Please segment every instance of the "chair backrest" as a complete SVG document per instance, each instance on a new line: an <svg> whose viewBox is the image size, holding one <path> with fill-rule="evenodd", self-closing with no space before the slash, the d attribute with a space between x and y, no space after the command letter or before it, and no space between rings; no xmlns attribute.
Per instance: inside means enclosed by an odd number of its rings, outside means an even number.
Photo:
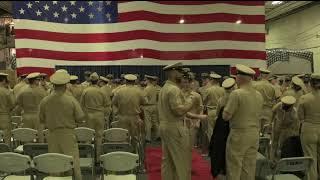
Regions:
<svg viewBox="0 0 320 180"><path fill-rule="evenodd" d="M108 171L118 172L129 171L135 169L138 165L138 160L139 158L137 154L135 154L127 152L114 152L106 154L100 156L100 159L103 165L103 168Z"/></svg>
<svg viewBox="0 0 320 180"><path fill-rule="evenodd" d="M291 158L286 158L280 159L278 163L277 164L276 168L276 172L291 172L306 171L308 170L313 160L312 157L295 157Z"/></svg>
<svg viewBox="0 0 320 180"><path fill-rule="evenodd" d="M64 155L65 154L51 153L47 153L34 157L33 159L35 166L36 169L41 172L46 173L60 173L69 171L73 169L73 160L72 156Z"/></svg>
<svg viewBox="0 0 320 180"><path fill-rule="evenodd" d="M22 123L22 116L11 116L11 121L14 123L18 124L18 125Z"/></svg>
<svg viewBox="0 0 320 180"><path fill-rule="evenodd" d="M29 156L11 152L6 152L4 153L0 153L0 170L1 172L10 173L22 172L30 168L31 160L31 159Z"/></svg>
<svg viewBox="0 0 320 180"><path fill-rule="evenodd" d="M118 128L119 126L119 121L115 121L110 124L111 126L111 128Z"/></svg>
<svg viewBox="0 0 320 180"><path fill-rule="evenodd" d="M48 144L46 143L26 143L26 145L25 143L23 147L24 153L24 154L30 156L32 158L39 155L48 153Z"/></svg>
<svg viewBox="0 0 320 180"><path fill-rule="evenodd" d="M10 148L7 144L3 143L0 143L0 153L9 152L10 152Z"/></svg>
<svg viewBox="0 0 320 180"><path fill-rule="evenodd" d="M20 141L25 143L28 142L35 142L33 141L37 139L37 130L32 129L28 128L19 128L12 130L13 139L17 141Z"/></svg>
<svg viewBox="0 0 320 180"><path fill-rule="evenodd" d="M81 158L94 158L95 150L94 152L94 147L90 144L78 144L79 150L79 154Z"/></svg>
<svg viewBox="0 0 320 180"><path fill-rule="evenodd" d="M129 144L131 143L125 142L121 143L120 141L120 143L114 142L109 142L107 143L103 143L102 148L102 150L103 154L107 154L108 153L120 151L125 152L133 152L133 149L131 145Z"/></svg>
<svg viewBox="0 0 320 180"><path fill-rule="evenodd" d="M75 133L78 141L83 142L90 142L94 139L95 135L95 130L93 129L88 128L84 127L77 127L79 128L75 128Z"/></svg>
<svg viewBox="0 0 320 180"><path fill-rule="evenodd" d="M128 142L129 138L129 134L128 130L121 128L111 128L104 131L104 137L107 142Z"/></svg>

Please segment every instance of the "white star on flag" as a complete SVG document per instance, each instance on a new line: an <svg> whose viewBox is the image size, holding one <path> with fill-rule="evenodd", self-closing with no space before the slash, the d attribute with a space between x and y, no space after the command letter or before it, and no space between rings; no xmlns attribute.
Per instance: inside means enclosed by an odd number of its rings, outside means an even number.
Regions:
<svg viewBox="0 0 320 180"><path fill-rule="evenodd" d="M75 5L76 1L70 1L71 6L72 5Z"/></svg>
<svg viewBox="0 0 320 180"><path fill-rule="evenodd" d="M37 16L41 16L42 12L38 10L36 12Z"/></svg>
<svg viewBox="0 0 320 180"><path fill-rule="evenodd" d="M102 7L99 6L97 9L100 13L102 11Z"/></svg>
<svg viewBox="0 0 320 180"><path fill-rule="evenodd" d="M106 4L109 5L111 4L111 1L106 1Z"/></svg>
<svg viewBox="0 0 320 180"><path fill-rule="evenodd" d="M84 12L85 8L83 8L82 6L79 8L80 12Z"/></svg>
<svg viewBox="0 0 320 180"><path fill-rule="evenodd" d="M28 2L27 6L29 7L27 8L32 8L33 3L32 5L31 2Z"/></svg>
<svg viewBox="0 0 320 180"><path fill-rule="evenodd" d="M89 19L93 19L94 18L94 14L90 13L88 16L91 18Z"/></svg>
<svg viewBox="0 0 320 180"><path fill-rule="evenodd" d="M52 1L54 6L55 5L59 2L57 1Z"/></svg>
<svg viewBox="0 0 320 180"><path fill-rule="evenodd" d="M72 18L72 19L76 19L77 15L78 14L73 13L71 14Z"/></svg>
<svg viewBox="0 0 320 180"><path fill-rule="evenodd" d="M55 18L58 18L59 17L59 13L55 12L53 14Z"/></svg>
<svg viewBox="0 0 320 180"><path fill-rule="evenodd" d="M106 17L110 19L111 18L111 14L109 12L108 14L107 12Z"/></svg>
<svg viewBox="0 0 320 180"><path fill-rule="evenodd" d="M20 11L19 9L20 14L24 14L25 10L21 8Z"/></svg>
<svg viewBox="0 0 320 180"><path fill-rule="evenodd" d="M47 5L43 6L45 10L49 11L49 6L46 4Z"/></svg>
<svg viewBox="0 0 320 180"><path fill-rule="evenodd" d="M65 12L66 12L68 8L64 5L62 8L62 11Z"/></svg>
<svg viewBox="0 0 320 180"><path fill-rule="evenodd" d="M88 2L89 6L92 6L94 4L92 3L94 2L90 1Z"/></svg>

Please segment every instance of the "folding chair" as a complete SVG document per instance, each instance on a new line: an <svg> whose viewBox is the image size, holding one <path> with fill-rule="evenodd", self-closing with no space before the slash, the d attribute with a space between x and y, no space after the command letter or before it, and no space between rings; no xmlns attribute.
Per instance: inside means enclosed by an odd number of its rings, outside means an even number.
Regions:
<svg viewBox="0 0 320 180"><path fill-rule="evenodd" d="M119 121L115 121L110 124L111 128L118 128L119 126Z"/></svg>
<svg viewBox="0 0 320 180"><path fill-rule="evenodd" d="M270 137L260 137L259 142L259 147L258 152L259 152L266 157L269 157L270 141Z"/></svg>
<svg viewBox="0 0 320 180"><path fill-rule="evenodd" d="M286 158L280 159L276 166L276 167L272 175L266 177L268 178L265 179L270 180L300 180L300 178L293 174L290 173L295 172L303 171L305 172L309 169L312 162L313 161L312 157L295 157L293 158ZM287 173L285 174L280 174L282 173Z"/></svg>
<svg viewBox="0 0 320 180"><path fill-rule="evenodd" d="M104 137L105 143L103 143L102 148L103 153L106 154L112 152L119 151L132 152L133 150L130 143L130 139L129 135L128 130L120 128L112 128L104 131Z"/></svg>
<svg viewBox="0 0 320 180"><path fill-rule="evenodd" d="M37 171L48 174L53 174L64 173L70 171L74 172L73 171L73 160L72 156L64 155L65 154L51 153L47 153L34 157L33 160L34 164ZM74 178L73 172L72 175L73 176L59 177L48 176L43 179L44 180L73 180Z"/></svg>
<svg viewBox="0 0 320 180"><path fill-rule="evenodd" d="M10 152L10 148L7 144L3 143L0 143L0 153L9 152Z"/></svg>
<svg viewBox="0 0 320 180"><path fill-rule="evenodd" d="M92 180L93 178L94 180L95 170L95 153L94 146L93 146L90 144L78 144L79 148L80 164L81 169L90 169L91 173Z"/></svg>
<svg viewBox="0 0 320 180"><path fill-rule="evenodd" d="M13 126L13 130L14 129L21 127L22 123L22 116L11 116L11 122Z"/></svg>
<svg viewBox="0 0 320 180"><path fill-rule="evenodd" d="M36 142L37 140L37 135L38 131L33 129L27 128L18 128L13 130L12 129L12 133L14 142L18 142L19 143L14 151L15 152L19 153L23 153L23 145L20 144L22 144Z"/></svg>
<svg viewBox="0 0 320 180"><path fill-rule="evenodd" d="M89 142L91 143L93 140L95 136L95 130L93 129L88 128L84 127L77 127L79 128L75 128L75 132L78 142L80 142L84 143Z"/></svg>
<svg viewBox="0 0 320 180"><path fill-rule="evenodd" d="M101 164L102 162L103 169L107 171L107 174L103 171L102 179L109 180L135 180L137 179L137 175L133 173L136 168L137 168L139 159L138 155L136 154L131 153L127 152L114 152L106 154L100 156ZM120 173L123 175L118 175L108 174L108 172L113 172ZM125 173L125 172L129 172L130 173Z"/></svg>
<svg viewBox="0 0 320 180"><path fill-rule="evenodd" d="M4 152L6 153L0 153L0 171L7 174L5 177L2 177L2 180L30 180L32 175L33 174L27 175L25 175L24 172L30 169L31 167L31 159L29 156L23 155L16 153L8 152ZM24 175L19 175L17 174L21 174L22 172L23 174ZM14 174L15 174L17 175L13 175Z"/></svg>
<svg viewBox="0 0 320 180"><path fill-rule="evenodd" d="M28 144L24 144L23 148L24 152L24 154L30 156L32 158L39 155L48 153L48 144L46 143L26 143Z"/></svg>

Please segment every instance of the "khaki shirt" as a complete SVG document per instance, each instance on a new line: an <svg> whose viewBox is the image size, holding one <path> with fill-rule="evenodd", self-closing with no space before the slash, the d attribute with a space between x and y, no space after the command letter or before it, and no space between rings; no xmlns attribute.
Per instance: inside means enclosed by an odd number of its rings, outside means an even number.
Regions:
<svg viewBox="0 0 320 180"><path fill-rule="evenodd" d="M70 94L79 102L80 102L82 93L83 93L83 87L81 85L75 84L70 84L69 89Z"/></svg>
<svg viewBox="0 0 320 180"><path fill-rule="evenodd" d="M168 122L172 123L183 122L184 118L184 115L191 109L193 102L192 103L192 98L185 99L181 90L176 83L173 82L169 80L167 80L165 84L160 91L159 96L158 108L159 116L160 114L159 119L160 123L163 122Z"/></svg>
<svg viewBox="0 0 320 180"><path fill-rule="evenodd" d="M195 114L202 114L203 109L202 106L203 105L201 95L198 93L194 91L182 91L183 93L184 98L187 99L191 96L193 96L193 103L192 108L188 111Z"/></svg>
<svg viewBox="0 0 320 180"><path fill-rule="evenodd" d="M320 92L319 90L317 91L312 90L312 92L302 96L299 101L298 110L298 116L300 120L300 121L317 124L320 124Z"/></svg>
<svg viewBox="0 0 320 180"><path fill-rule="evenodd" d="M90 86L91 84L91 82L85 81L80 84L84 87L82 88L86 88Z"/></svg>
<svg viewBox="0 0 320 180"><path fill-rule="evenodd" d="M119 90L120 89L123 87L127 86L125 85L126 84L115 87L112 91L112 96L116 96L115 95Z"/></svg>
<svg viewBox="0 0 320 180"><path fill-rule="evenodd" d="M9 90L5 88L0 86L0 114L3 114L8 115L14 107L15 102L14 102L15 100L13 99L15 99L13 95Z"/></svg>
<svg viewBox="0 0 320 180"><path fill-rule="evenodd" d="M126 115L130 116L134 116L139 115L142 111L141 106L147 103L144 97L143 92L140 88L130 85L126 85L119 89L115 95L112 100L113 105L117 108L117 111L118 115L126 116Z"/></svg>
<svg viewBox="0 0 320 180"><path fill-rule="evenodd" d="M244 129L252 127L259 128L260 126L259 117L262 111L263 107L263 98L261 94L252 87L252 85L246 85L248 86L240 87L240 89L235 90L230 94L229 99L223 111L231 115L231 119L229 120L230 124L230 128L235 129Z"/></svg>
<svg viewBox="0 0 320 180"><path fill-rule="evenodd" d="M273 106L276 99L276 94L274 86L266 80L264 79L262 79L254 84L254 88L261 93L262 96L264 100L264 107L270 108L270 110Z"/></svg>
<svg viewBox="0 0 320 180"><path fill-rule="evenodd" d="M39 110L39 106L42 99L48 95L46 91L41 87L31 87L30 85L18 95L17 100L17 105L22 108L25 113L37 113Z"/></svg>
<svg viewBox="0 0 320 180"><path fill-rule="evenodd" d="M40 110L39 114L40 122L44 124L46 124L47 128L51 131L56 129L63 128L73 129L76 128L76 122L81 123L84 117L84 113L81 108L80 105L74 97L68 95L63 92L59 91L54 91L53 93L43 99L40 104Z"/></svg>
<svg viewBox="0 0 320 180"><path fill-rule="evenodd" d="M273 86L275 90L275 92L276 98L280 98L282 96L281 87L279 84L277 84L273 85Z"/></svg>
<svg viewBox="0 0 320 180"><path fill-rule="evenodd" d="M273 110L273 115L272 120L274 123L275 124L274 127L278 129L289 129L293 130L297 132L299 131L299 122L298 118L297 109L294 107L290 109L291 110L287 112L282 109L283 104L284 103L280 102L273 107L272 112Z"/></svg>
<svg viewBox="0 0 320 180"><path fill-rule="evenodd" d="M219 99L216 111L217 115L216 113L216 119L218 118L218 114L221 110L221 109L225 107L227 103L231 92L225 91L225 92L224 96Z"/></svg>
<svg viewBox="0 0 320 180"><path fill-rule="evenodd" d="M158 101L159 91L156 86L155 86L151 84L149 84L149 86L148 84L144 90L144 94L146 97L148 106L149 105L156 105Z"/></svg>
<svg viewBox="0 0 320 180"><path fill-rule="evenodd" d="M218 104L218 100L222 97L224 96L225 92L224 88L223 88L218 85L214 85L206 89L206 90L204 98L204 103L208 106L208 110L216 110L216 108Z"/></svg>
<svg viewBox="0 0 320 180"><path fill-rule="evenodd" d="M85 89L84 90L81 97L80 103L84 111L88 113L89 112L95 111L108 112L110 107L110 100L108 100L105 94L101 89L101 88L96 85L91 85L93 86L90 86Z"/></svg>
<svg viewBox="0 0 320 180"><path fill-rule="evenodd" d="M18 96L19 94L20 93L21 93L23 89L27 88L28 86L28 84L24 81L22 81L20 82L14 86L13 91L13 92L16 98Z"/></svg>

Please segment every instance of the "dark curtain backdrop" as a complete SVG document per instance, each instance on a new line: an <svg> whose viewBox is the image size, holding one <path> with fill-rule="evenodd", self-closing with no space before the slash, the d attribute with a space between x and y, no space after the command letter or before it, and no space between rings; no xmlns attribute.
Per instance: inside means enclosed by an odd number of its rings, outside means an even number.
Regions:
<svg viewBox="0 0 320 180"><path fill-rule="evenodd" d="M76 75L81 79L79 80L84 81L84 72L87 71L96 72L100 75L102 76L106 76L108 74L113 74L115 78L120 78L121 73L122 74L129 74L127 73L136 74L140 74L140 79L142 79L143 78L145 74L152 75L160 77L161 82L166 79L165 78L165 74L163 70L161 69L165 66L126 66L124 65L120 66L56 66L56 69L64 69L68 70L69 74ZM211 65L200 65L198 66L185 66L190 68L192 72L193 72L197 73L196 78L198 81L200 78L200 74L204 72L208 72L213 71L223 76L229 75L230 71L230 66L226 65L221 65L215 66Z"/></svg>

